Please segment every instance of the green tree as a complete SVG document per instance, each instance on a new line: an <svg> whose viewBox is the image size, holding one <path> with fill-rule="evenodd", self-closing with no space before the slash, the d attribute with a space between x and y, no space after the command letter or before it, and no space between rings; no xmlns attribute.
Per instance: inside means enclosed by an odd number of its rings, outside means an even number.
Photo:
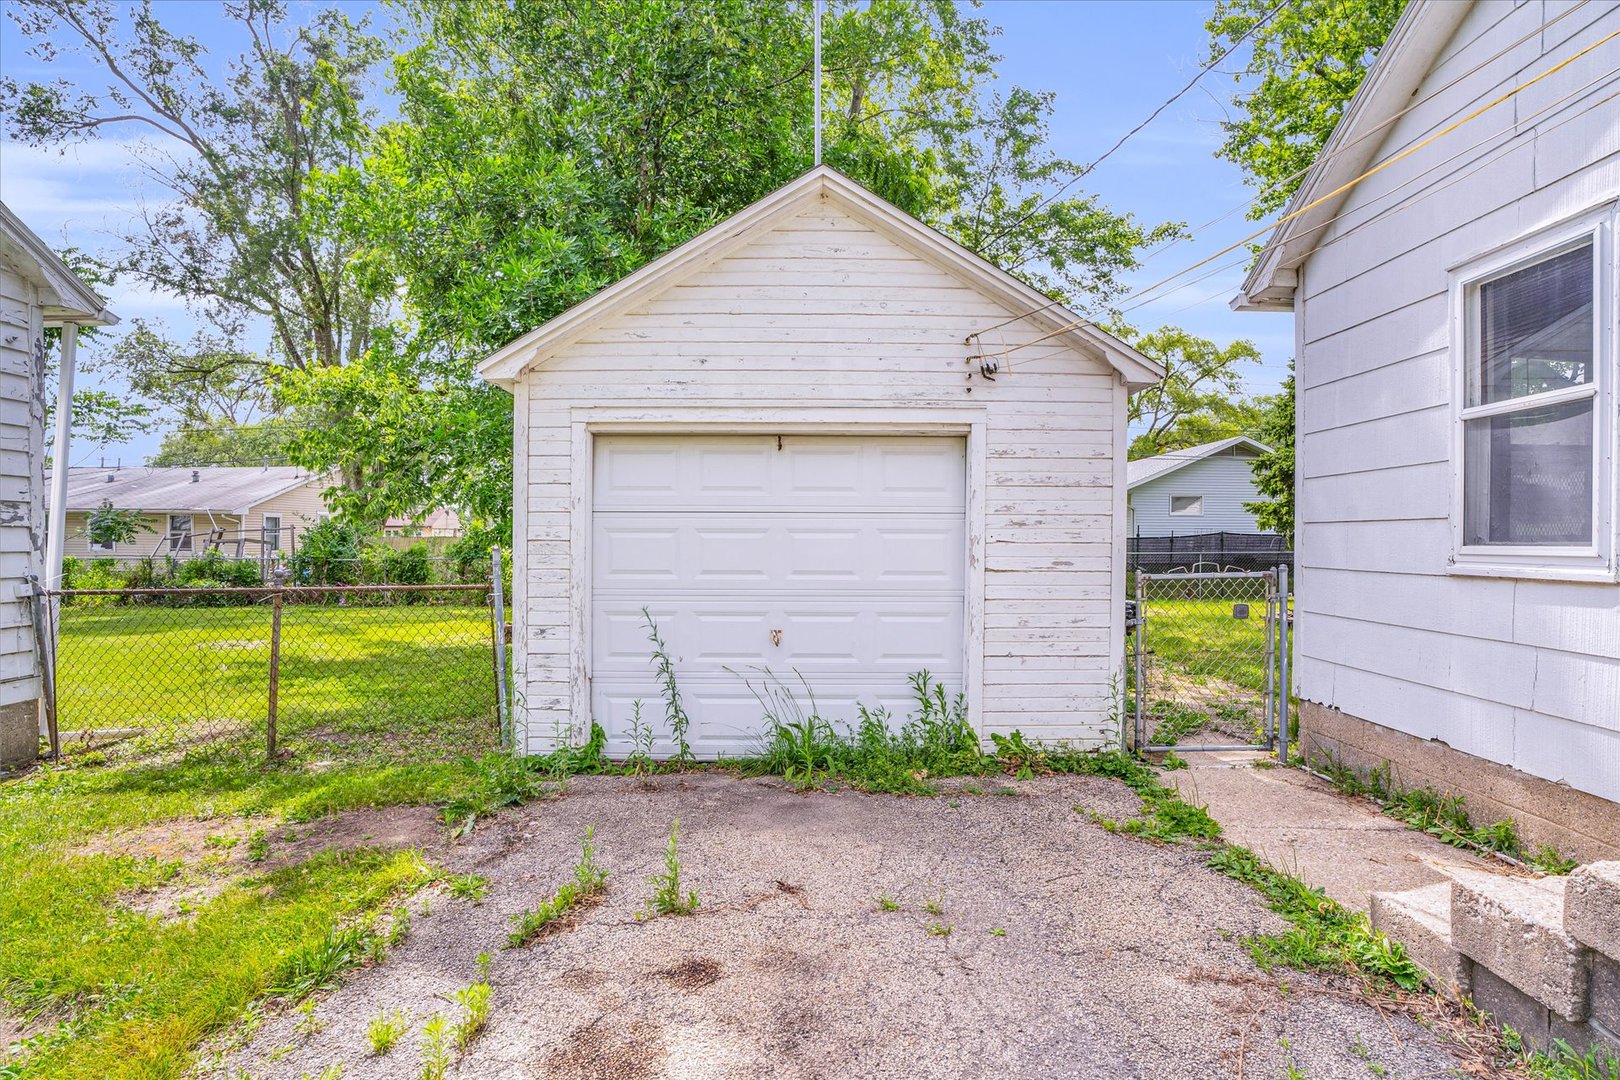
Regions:
<svg viewBox="0 0 1620 1080"><path fill-rule="evenodd" d="M1285 206L1320 151L1402 11L1406 0L1297 0L1279 5L1278 0L1219 0L1205 26L1211 36L1211 57L1220 56L1259 24L1249 47L1247 63L1232 73L1241 88L1232 101L1236 115L1221 124L1227 137L1217 153L1241 167L1248 182L1260 190L1248 214L1253 220L1265 219Z"/></svg>
<svg viewBox="0 0 1620 1080"><path fill-rule="evenodd" d="M142 531L152 534L156 531L148 522L143 512L137 509L124 509L114 508L110 500L104 500L101 505L87 516L83 533L93 545L125 544L134 542Z"/></svg>
<svg viewBox="0 0 1620 1080"><path fill-rule="evenodd" d="M1263 399L1260 423L1255 431L1255 437L1271 447L1271 452L1255 461L1253 469L1257 489L1266 499L1245 504L1245 508L1252 512L1261 528L1287 537L1292 545L1295 528L1295 378L1291 369L1278 392Z"/></svg>
<svg viewBox="0 0 1620 1080"><path fill-rule="evenodd" d="M296 420L277 417L240 425L220 419L177 427L165 433L157 452L148 458L148 464L156 466L194 467L211 465L234 466L287 465L291 463L289 445L297 433Z"/></svg>
<svg viewBox="0 0 1620 1080"><path fill-rule="evenodd" d="M510 519L511 403L508 394L481 385L470 373L475 361L791 179L811 163L811 8L803 2L611 0L588 4L538 0L516 5L405 3L401 9L421 42L393 65L400 119L382 128L363 167L332 170L324 179L357 238L353 267L372 297L400 297L405 317L377 337L359 364L286 378L284 398L307 421L293 454L313 470L340 467L365 479L341 497L344 512L370 520L451 503L488 522ZM855 3L834 3L825 20L826 161L902 207L1047 289L1105 316L1140 248L1174 234L1174 226L1147 227L1081 193L1048 200L1045 194L1080 168L1046 146L1047 97L995 86L990 26L947 1Z"/></svg>
<svg viewBox="0 0 1620 1080"><path fill-rule="evenodd" d="M1123 327L1115 332L1167 369L1164 380L1134 395L1129 406L1129 421L1138 430L1127 451L1132 460L1239 435L1253 435L1259 421L1258 408L1242 392L1242 365L1260 363L1261 353L1253 343L1242 339L1224 347L1179 328L1166 326L1145 335Z"/></svg>

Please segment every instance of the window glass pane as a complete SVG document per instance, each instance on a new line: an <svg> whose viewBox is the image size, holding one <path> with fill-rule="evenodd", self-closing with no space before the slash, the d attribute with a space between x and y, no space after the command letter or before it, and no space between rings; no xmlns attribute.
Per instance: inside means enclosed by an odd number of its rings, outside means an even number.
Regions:
<svg viewBox="0 0 1620 1080"><path fill-rule="evenodd" d="M1202 496L1171 496L1171 507L1169 511L1173 514L1194 516L1202 514Z"/></svg>
<svg viewBox="0 0 1620 1080"><path fill-rule="evenodd" d="M1465 422L1464 511L1464 543L1471 545L1583 545L1593 542L1593 399L1585 399Z"/></svg>
<svg viewBox="0 0 1620 1080"><path fill-rule="evenodd" d="M1477 352L1470 360L1469 405L1481 405L1588 383L1593 380L1593 248L1588 244L1479 286L1476 295Z"/></svg>

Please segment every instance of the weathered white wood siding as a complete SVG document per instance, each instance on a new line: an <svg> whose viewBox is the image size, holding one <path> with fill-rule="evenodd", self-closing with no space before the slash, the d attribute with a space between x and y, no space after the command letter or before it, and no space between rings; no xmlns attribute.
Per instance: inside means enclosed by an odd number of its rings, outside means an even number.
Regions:
<svg viewBox="0 0 1620 1080"><path fill-rule="evenodd" d="M0 260L0 707L36 699L41 691L29 602L20 595L28 574L37 572L43 534L44 400L43 326L34 286Z"/></svg>
<svg viewBox="0 0 1620 1080"><path fill-rule="evenodd" d="M784 410L854 410L900 420L911 410L959 413L963 422L983 420L983 624L968 630L982 642L982 694L969 704L984 734L1020 729L1030 736L1097 744L1117 736L1108 699L1120 649L1112 600L1122 588L1112 549L1123 537L1123 380L1102 361L1050 343L1019 353L1011 370L992 383L969 375L964 335L1015 314L828 201L820 203L614 320L518 379L516 394L517 539L516 686L529 749L539 751L570 729L573 659L585 644L574 640L570 565L586 554L589 531L580 520L587 465L576 452L578 431L591 409L741 408L758 418L780 417ZM1007 345L1041 335L1016 323L997 332Z"/></svg>
<svg viewBox="0 0 1620 1080"><path fill-rule="evenodd" d="M1132 534L1146 537L1177 536L1219 531L1254 533L1262 531L1244 505L1261 498L1254 485L1252 465L1256 455L1234 448L1187 465L1169 474L1145 482L1130 490L1129 501L1133 515ZM1170 514L1171 496L1203 496L1203 514L1198 516Z"/></svg>
<svg viewBox="0 0 1620 1080"><path fill-rule="evenodd" d="M1303 343L1299 366L1298 687L1303 698L1611 799L1620 799L1620 585L1473 578L1450 574L1451 361L1448 349L1448 269L1538 228L1620 197L1620 108L1614 100L1592 107L1616 87L1574 93L1615 66L1612 42L1358 186L1303 271L1297 302ZM1591 3L1442 92L1441 88L1571 5L1550 0L1476 4L1376 156L1382 161L1620 27L1620 11L1611 3ZM1518 120L1518 129L1446 161ZM1385 211L1416 193L1421 200L1385 215Z"/></svg>

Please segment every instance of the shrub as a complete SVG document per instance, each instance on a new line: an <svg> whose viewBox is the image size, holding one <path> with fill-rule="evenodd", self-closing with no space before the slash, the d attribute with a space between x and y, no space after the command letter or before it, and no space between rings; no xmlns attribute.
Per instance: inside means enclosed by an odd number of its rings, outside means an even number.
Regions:
<svg viewBox="0 0 1620 1080"><path fill-rule="evenodd" d="M189 588L211 588L256 587L262 584L260 566L256 560L228 558L218 551L209 551L196 558L179 563L174 574L174 584Z"/></svg>
<svg viewBox="0 0 1620 1080"><path fill-rule="evenodd" d="M431 566L427 544L418 543L400 551L383 545L374 545L366 548L362 557L362 580L368 584L427 585L431 579Z"/></svg>
<svg viewBox="0 0 1620 1080"><path fill-rule="evenodd" d="M362 551L362 541L359 531L355 526L328 518L306 531L291 559L292 583L302 585L354 584L359 575L359 562Z"/></svg>
<svg viewBox="0 0 1620 1080"><path fill-rule="evenodd" d="M490 549L497 544L510 551L510 535L506 530L486 525L467 525L461 536L445 547L444 552L458 581L469 583L488 581L490 574Z"/></svg>

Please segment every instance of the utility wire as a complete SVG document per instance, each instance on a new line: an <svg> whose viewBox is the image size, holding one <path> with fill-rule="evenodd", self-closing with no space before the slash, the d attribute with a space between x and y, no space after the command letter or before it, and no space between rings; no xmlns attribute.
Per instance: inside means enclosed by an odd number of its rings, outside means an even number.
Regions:
<svg viewBox="0 0 1620 1080"><path fill-rule="evenodd" d="M1004 240L1008 232L1022 224L1063 195L1081 179L1100 165L1156 119L1168 108L1188 92L1207 74L1214 69L1295 0L1282 0L1261 17L1220 55L1205 65L1183 86L1100 155L1084 166L1054 192L1042 199L1030 210L999 231L997 235L990 238L989 244L996 244Z"/></svg>
<svg viewBox="0 0 1620 1080"><path fill-rule="evenodd" d="M1204 266L1349 191L1359 184L1443 138L1613 40L1620 37L1620 30L1616 30L1523 83L1503 93L1398 153L1387 158L1335 188L1207 257L1132 294L1132 298L1138 298ZM1000 358L1058 336L1084 325L1094 325L1090 319L1080 318L1065 323L1049 333L1009 348L996 355Z"/></svg>
<svg viewBox="0 0 1620 1080"><path fill-rule="evenodd" d="M1383 132L1429 98L1418 99L1386 119L1373 126L1343 146L1316 157L1311 163L1276 181L1186 235L1173 238L1144 254L1143 262L1156 258L1178 245L1193 239L1199 234L1253 205L1266 195L1304 176L1320 164L1333 160L1369 139ZM1435 89L1428 98L1445 92L1471 77L1588 4L1591 0L1579 0L1575 3ZM984 328L969 339L1059 305L1060 301L1052 301Z"/></svg>

